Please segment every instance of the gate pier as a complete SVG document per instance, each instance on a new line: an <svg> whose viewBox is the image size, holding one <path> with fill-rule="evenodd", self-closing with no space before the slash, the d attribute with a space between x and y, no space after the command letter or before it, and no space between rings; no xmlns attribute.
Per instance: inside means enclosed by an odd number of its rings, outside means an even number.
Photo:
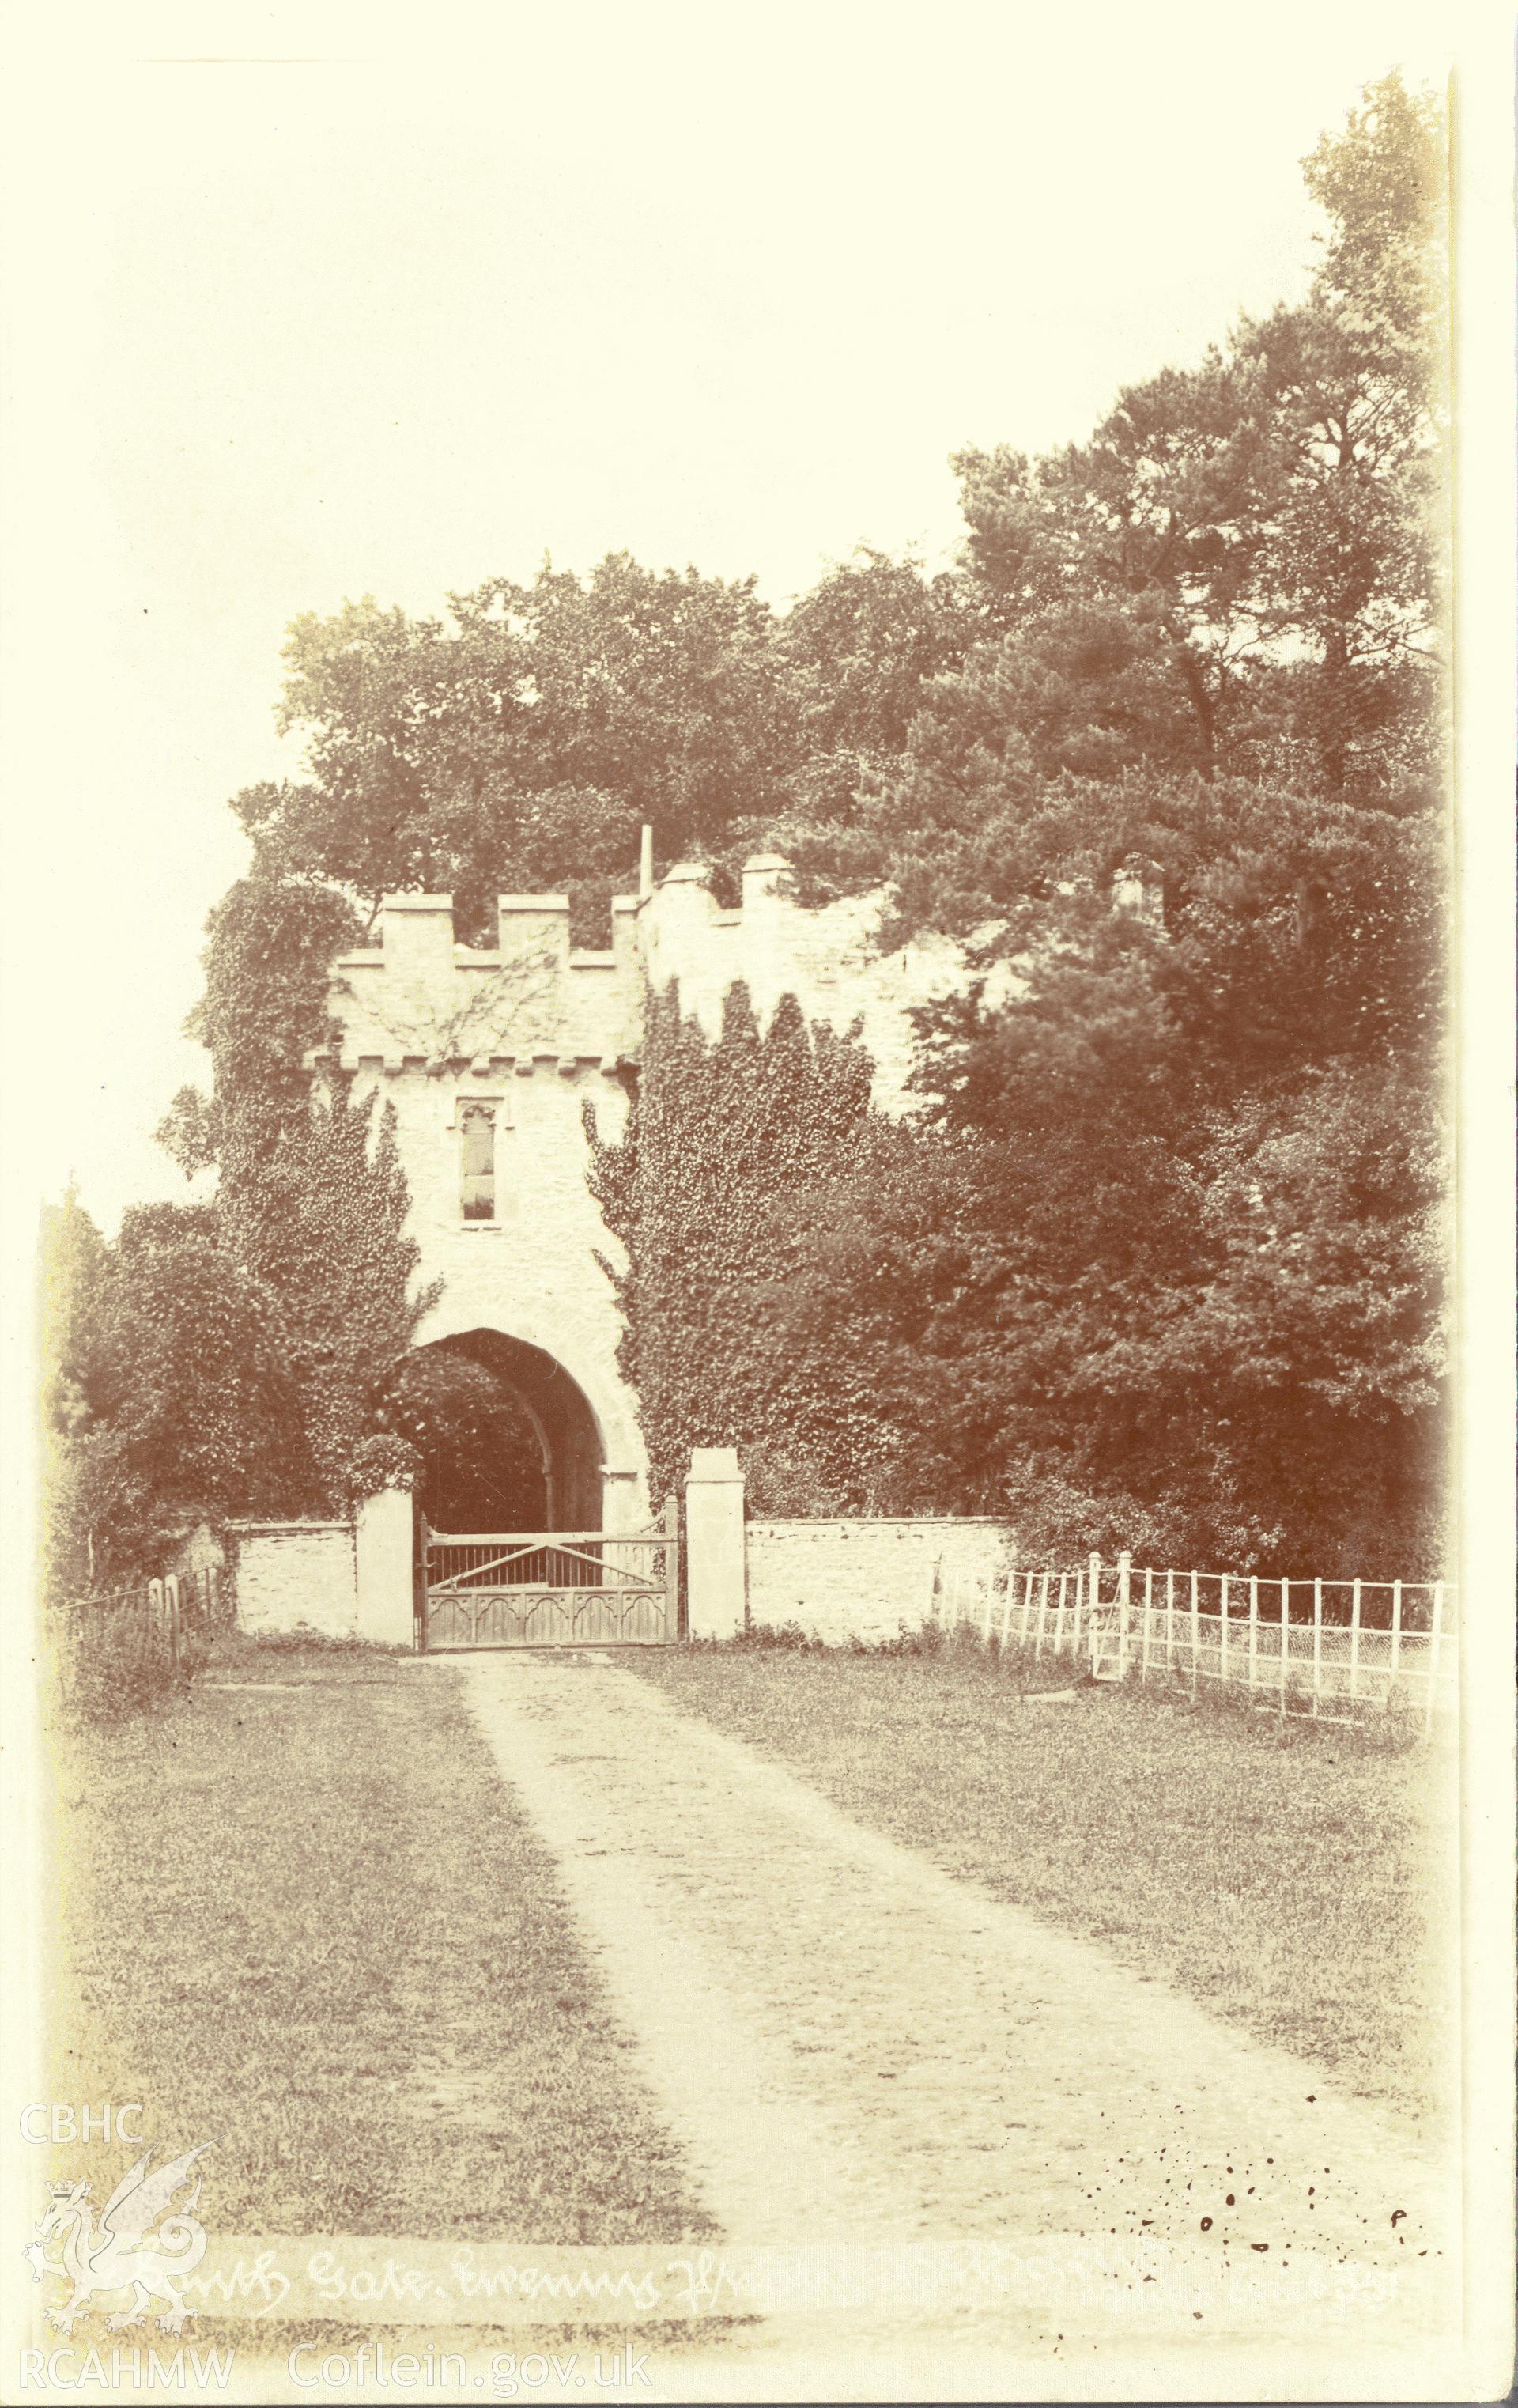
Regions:
<svg viewBox="0 0 1518 2408"><path fill-rule="evenodd" d="M689 1633L692 1638L732 1639L744 1629L746 1618L744 1482L735 1447L694 1450L686 1487L687 1591Z"/></svg>
<svg viewBox="0 0 1518 2408"><path fill-rule="evenodd" d="M413 1498L409 1488L389 1488L361 1499L354 1515L354 1555L357 1633L363 1639L382 1645L410 1647L414 1643Z"/></svg>

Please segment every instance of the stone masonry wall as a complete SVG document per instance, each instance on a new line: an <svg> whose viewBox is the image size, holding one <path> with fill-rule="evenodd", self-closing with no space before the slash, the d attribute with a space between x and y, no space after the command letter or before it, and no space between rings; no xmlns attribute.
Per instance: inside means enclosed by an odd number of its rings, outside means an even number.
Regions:
<svg viewBox="0 0 1518 2408"><path fill-rule="evenodd" d="M896 1114L911 1108L907 1082L914 1061L915 1039L909 1010L963 986L966 973L960 951L948 939L920 940L888 955L877 951L873 941L884 913L880 894L843 898L817 910L802 909L783 889L788 864L778 854L751 858L742 874L742 909L723 911L709 889L706 871L698 863L675 866L641 910L637 934L651 984L660 991L678 981L682 1011L696 1016L709 1039L720 1034L724 996L737 980L747 983L762 1027L785 994L795 994L807 1018L843 1033L857 1020L876 1067L874 1099L879 1108Z"/></svg>
<svg viewBox="0 0 1518 2408"><path fill-rule="evenodd" d="M990 1518L922 1518L913 1519L751 1520L746 1526L748 1618L751 1626L797 1624L810 1635L836 1644L854 1638L870 1642L892 1639L904 1625L912 1629L926 1619L936 1567L947 1572L992 1573L1011 1562L1015 1550L1011 1526Z"/></svg>
<svg viewBox="0 0 1518 2408"><path fill-rule="evenodd" d="M232 1529L236 1616L238 1627L254 1634L285 1632L306 1627L332 1638L354 1634L358 1623L353 1532L350 1523L289 1522L279 1524L235 1523Z"/></svg>
<svg viewBox="0 0 1518 2408"><path fill-rule="evenodd" d="M621 1325L610 1280L596 1255L619 1264L622 1252L585 1186L589 1154L582 1115L588 1102L604 1140L621 1137L629 1105L624 1071L637 1046L642 992L634 929L636 898L620 898L613 909L614 946L603 953L570 949L567 898L552 896L500 897L498 946L485 953L454 944L451 897L404 894L385 899L376 943L341 957L335 968L332 1007L343 1031L338 1058L359 1096L374 1088L395 1109L398 1150L412 1198L408 1227L422 1247L421 1281L443 1280L441 1299L417 1333L418 1344L483 1328L542 1349L566 1370L590 1402L603 1446L605 1526L634 1526L647 1515L646 1457L634 1400L615 1364ZM461 1190L460 1105L472 1100L493 1106L495 1125L495 1213L491 1221L465 1221Z"/></svg>

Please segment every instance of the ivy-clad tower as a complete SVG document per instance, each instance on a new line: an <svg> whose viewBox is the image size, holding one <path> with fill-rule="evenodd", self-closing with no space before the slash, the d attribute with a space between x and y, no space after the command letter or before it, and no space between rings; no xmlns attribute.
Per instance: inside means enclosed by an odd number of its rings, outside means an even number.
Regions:
<svg viewBox="0 0 1518 2408"><path fill-rule="evenodd" d="M417 1336L421 1344L449 1343L485 1362L521 1396L542 1446L549 1527L632 1528L648 1515L647 1458L635 1398L617 1363L622 1326L613 1280L625 1259L588 1187L589 1116L603 1144L621 1140L637 1074L648 992L669 996L715 1039L728 992L741 981L763 1027L788 994L809 1022L858 1031L874 1065L874 1101L887 1111L905 1109L913 1042L909 1008L954 986L964 973L951 946L916 945L888 955L875 949L881 898L855 897L804 910L787 892L787 863L771 853L745 865L740 909L720 909L701 864L680 864L644 893L613 901L611 948L601 953L570 946L568 898L553 895L500 896L495 946L482 951L455 943L451 896L403 893L384 899L373 943L340 956L334 968L330 1008L342 1032L337 1059L360 1096L377 1087L393 1105L423 1281L442 1280L440 1298Z"/></svg>

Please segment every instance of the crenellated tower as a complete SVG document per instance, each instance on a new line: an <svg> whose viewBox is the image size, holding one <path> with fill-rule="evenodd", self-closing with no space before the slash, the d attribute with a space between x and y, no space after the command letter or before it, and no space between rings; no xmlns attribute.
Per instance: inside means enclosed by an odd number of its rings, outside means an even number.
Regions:
<svg viewBox="0 0 1518 2408"><path fill-rule="evenodd" d="M604 1140L621 1137L641 1045L645 992L678 984L681 1007L716 1037L728 990L743 980L763 1025L788 992L809 1019L843 1031L857 1024L876 1066L875 1098L884 1111L906 1111L913 1039L909 1009L964 982L963 960L951 943L918 943L886 955L874 946L884 898L855 896L807 910L789 893L784 857L764 853L744 865L740 908L720 908L704 865L679 864L640 894L613 900L611 948L593 952L570 946L568 898L555 895L500 896L495 946L486 951L456 944L451 896L403 893L384 898L372 941L335 963L330 1005L342 1034L335 1055L360 1093L377 1088L394 1107L423 1280L442 1279L442 1296L418 1338L467 1353L509 1381L528 1411L542 1450L547 1528L632 1528L648 1514L647 1466L635 1399L616 1363L621 1321L606 1266L622 1255L587 1187L586 1103Z"/></svg>

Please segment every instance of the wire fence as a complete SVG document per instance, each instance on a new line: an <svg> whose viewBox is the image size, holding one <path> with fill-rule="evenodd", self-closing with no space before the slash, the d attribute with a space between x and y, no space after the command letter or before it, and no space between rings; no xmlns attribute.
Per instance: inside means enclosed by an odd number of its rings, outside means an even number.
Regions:
<svg viewBox="0 0 1518 2408"><path fill-rule="evenodd" d="M1397 1710L1428 1730L1457 1703L1457 1639L1454 1586L1447 1583L1267 1579L1253 1575L1135 1568L1126 1553L1108 1566L1095 1553L1080 1568L1026 1568L1013 1564L992 1572L935 1562L925 1619L945 1631L973 1628L986 1643L1069 1658L1099 1682L1156 1681L1237 1689L1280 1713L1346 1722Z"/></svg>

